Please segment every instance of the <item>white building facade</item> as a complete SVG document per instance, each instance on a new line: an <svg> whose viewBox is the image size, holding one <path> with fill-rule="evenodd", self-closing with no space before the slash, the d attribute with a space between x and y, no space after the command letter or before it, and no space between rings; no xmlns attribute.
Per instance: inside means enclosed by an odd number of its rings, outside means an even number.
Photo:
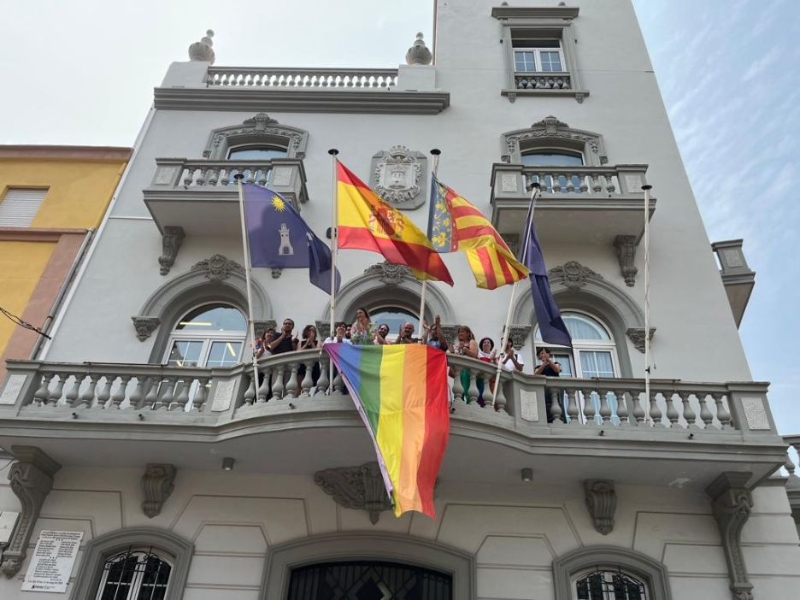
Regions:
<svg viewBox="0 0 800 600"><path fill-rule="evenodd" d="M712 252L674 139L630 0L530 2L515 7L483 0L436 1L434 56L419 38L399 69L299 69L216 67L210 37L190 46L190 61L171 64L105 221L53 328L53 339L34 361L10 361L0 392L0 444L7 452L9 483L0 485L0 511L20 514L2 546L0 598L53 598L53 594L22 590L41 530L84 533L65 593L71 598L215 600L436 599L632 600L794 598L800 588L800 549L782 468L787 452L769 410L766 383L753 382L736 328L754 283L738 241L717 243ZM542 186L535 217L556 298L575 341L574 348L552 350L565 370L557 380L533 376L537 330L530 289L521 285L512 306L511 335L526 364L524 373L504 373L493 412L487 364L452 354L449 364L470 374L466 390L455 378L450 442L436 489L436 521L415 513L395 519L387 503L372 444L340 379L328 382L326 357L313 350L260 359L261 382L251 382L245 277L236 175L282 192L322 238L331 224L333 147L347 167L426 228L433 148L441 149L438 177L482 209L514 247L522 232L531 182ZM335 317L351 323L359 306L395 327L418 313L421 285L408 272L364 251L340 251L341 288ZM459 324L499 343L512 289L477 290L462 255L444 256L456 283L428 285L425 317L439 315L451 340ZM300 270L252 270L253 315L258 333L293 318L297 336L308 323L327 336L330 299ZM645 396L643 244L645 184L650 186L650 340L655 362L649 399ZM561 400L548 415L545 394Z"/></svg>

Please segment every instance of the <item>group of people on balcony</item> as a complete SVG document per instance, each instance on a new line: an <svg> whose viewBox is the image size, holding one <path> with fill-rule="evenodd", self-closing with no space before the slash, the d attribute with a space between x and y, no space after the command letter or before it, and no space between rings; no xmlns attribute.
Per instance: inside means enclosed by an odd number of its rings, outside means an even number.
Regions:
<svg viewBox="0 0 800 600"><path fill-rule="evenodd" d="M375 345L421 343L452 353L472 358L491 364L499 363L504 370L522 372L524 368L524 358L515 348L510 337L504 350L498 353L493 339L485 336L478 343L470 327L463 325L457 329L456 339L451 344L444 333L438 314L432 326L423 321L423 333L421 338L416 337L414 325L408 321L400 326L396 337L393 341L389 341L390 329L385 322L377 325L372 322L366 309L358 308L355 322L349 325L343 321L336 322L333 334L322 341L319 337L317 328L310 324L304 327L299 338L294 335L295 323L291 318L285 318L279 330L268 328L263 335L256 338L254 350L257 359L267 356L300 350L321 349L326 343L343 343L359 345ZM534 369L533 374L554 377L560 376L561 365L553 360L548 348L539 348L536 355L540 362ZM459 376L466 379L467 388L469 381L469 370L464 369Z"/></svg>

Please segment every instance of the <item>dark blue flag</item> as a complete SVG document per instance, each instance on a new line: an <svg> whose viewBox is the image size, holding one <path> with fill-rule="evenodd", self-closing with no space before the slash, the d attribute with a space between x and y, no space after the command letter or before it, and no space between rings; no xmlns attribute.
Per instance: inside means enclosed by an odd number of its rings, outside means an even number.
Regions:
<svg viewBox="0 0 800 600"><path fill-rule="evenodd" d="M309 282L327 293L331 294L331 278L332 258L330 249L322 240L317 237L288 200L276 192L267 188L249 184L243 184L244 209L250 253L251 267L281 268L309 268ZM335 285L337 292L340 284L340 276L337 269Z"/></svg>
<svg viewBox="0 0 800 600"><path fill-rule="evenodd" d="M549 282L547 270L533 221L533 214L534 202L532 198L528 211L525 232L523 238L522 261L530 270L530 279L532 287L532 295L535 312L542 340L546 343L572 347L572 340L553 297Z"/></svg>

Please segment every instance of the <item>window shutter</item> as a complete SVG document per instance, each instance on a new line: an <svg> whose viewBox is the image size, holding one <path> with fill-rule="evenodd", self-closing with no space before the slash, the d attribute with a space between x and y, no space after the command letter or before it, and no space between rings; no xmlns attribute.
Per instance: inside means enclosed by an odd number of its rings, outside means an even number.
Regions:
<svg viewBox="0 0 800 600"><path fill-rule="evenodd" d="M29 227L35 216L47 192L47 189L30 189L10 188L0 202L0 226L5 227Z"/></svg>

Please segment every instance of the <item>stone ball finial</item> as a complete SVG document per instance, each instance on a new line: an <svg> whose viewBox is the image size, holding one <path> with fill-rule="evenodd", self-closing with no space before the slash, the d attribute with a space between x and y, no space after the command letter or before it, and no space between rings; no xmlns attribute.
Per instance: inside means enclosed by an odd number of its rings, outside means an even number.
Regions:
<svg viewBox="0 0 800 600"><path fill-rule="evenodd" d="M423 39L423 33L417 33L415 42L409 49L406 55L406 63L409 65L430 65L432 61L432 54L428 48L427 48Z"/></svg>
<svg viewBox="0 0 800 600"><path fill-rule="evenodd" d="M213 64L215 60L215 54L213 48L213 43L212 39L214 35L214 30L209 29L204 37L199 42L195 42L189 46L189 56L191 61L197 61L208 62Z"/></svg>

